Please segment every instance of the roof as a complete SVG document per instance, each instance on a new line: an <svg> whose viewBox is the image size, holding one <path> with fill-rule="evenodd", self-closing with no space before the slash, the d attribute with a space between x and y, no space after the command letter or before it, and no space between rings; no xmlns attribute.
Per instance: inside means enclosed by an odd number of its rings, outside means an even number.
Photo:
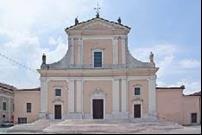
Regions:
<svg viewBox="0 0 202 135"><path fill-rule="evenodd" d="M186 96L201 96L201 91L197 92L196 92L192 94Z"/></svg>
<svg viewBox="0 0 202 135"><path fill-rule="evenodd" d="M179 87L156 87L156 89L185 89L185 86L183 85Z"/></svg>
<svg viewBox="0 0 202 135"><path fill-rule="evenodd" d="M11 91L17 90L17 88L13 86L3 83L0 83L0 88L1 88Z"/></svg>
<svg viewBox="0 0 202 135"><path fill-rule="evenodd" d="M123 25L123 24L112 21L107 20L103 18L97 17L99 18L96 17L91 19L90 19L86 21L79 22L79 23L66 28L65 31L67 31L71 29L81 25L82 24L88 23L95 20L99 20L104 21L104 22L113 24L119 26L123 27L130 30L131 28L129 26Z"/></svg>
<svg viewBox="0 0 202 135"><path fill-rule="evenodd" d="M36 88L28 89L20 89L17 91L40 91L40 87Z"/></svg>

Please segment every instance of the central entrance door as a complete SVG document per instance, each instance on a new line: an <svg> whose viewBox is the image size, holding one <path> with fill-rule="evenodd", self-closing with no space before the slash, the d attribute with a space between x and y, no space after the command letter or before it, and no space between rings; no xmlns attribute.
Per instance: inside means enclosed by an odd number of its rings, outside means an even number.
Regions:
<svg viewBox="0 0 202 135"><path fill-rule="evenodd" d="M134 107L134 118L141 118L141 105L139 104L135 104Z"/></svg>
<svg viewBox="0 0 202 135"><path fill-rule="evenodd" d="M103 104L103 99L94 99L93 102L93 119L103 119L103 107L104 109Z"/></svg>
<svg viewBox="0 0 202 135"><path fill-rule="evenodd" d="M61 105L55 105L55 119L61 119L62 118L61 109Z"/></svg>

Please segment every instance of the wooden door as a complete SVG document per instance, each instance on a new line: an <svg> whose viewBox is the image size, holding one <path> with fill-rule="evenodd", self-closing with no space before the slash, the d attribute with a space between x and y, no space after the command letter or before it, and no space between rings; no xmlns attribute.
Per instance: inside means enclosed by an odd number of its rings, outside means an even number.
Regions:
<svg viewBox="0 0 202 135"><path fill-rule="evenodd" d="M141 105L139 104L135 104L134 107L134 118L141 118Z"/></svg>
<svg viewBox="0 0 202 135"><path fill-rule="evenodd" d="M197 123L197 113L192 113L191 116L191 122L193 123Z"/></svg>
<svg viewBox="0 0 202 135"><path fill-rule="evenodd" d="M97 99L93 100L93 119L103 119L103 107L104 109L103 104L103 99Z"/></svg>
<svg viewBox="0 0 202 135"><path fill-rule="evenodd" d="M61 119L62 118L61 109L61 105L55 105L55 119Z"/></svg>

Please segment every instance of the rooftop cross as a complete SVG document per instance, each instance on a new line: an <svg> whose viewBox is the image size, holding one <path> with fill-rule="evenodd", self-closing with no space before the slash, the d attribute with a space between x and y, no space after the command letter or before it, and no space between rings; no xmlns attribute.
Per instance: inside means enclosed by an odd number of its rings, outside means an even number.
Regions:
<svg viewBox="0 0 202 135"><path fill-rule="evenodd" d="M96 17L99 18L100 9L102 8L99 7L99 3L97 1L97 7L93 9L96 10Z"/></svg>

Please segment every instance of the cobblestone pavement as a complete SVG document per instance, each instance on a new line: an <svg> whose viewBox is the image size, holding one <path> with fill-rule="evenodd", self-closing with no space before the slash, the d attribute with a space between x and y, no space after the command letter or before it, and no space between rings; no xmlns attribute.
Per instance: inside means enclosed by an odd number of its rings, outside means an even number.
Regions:
<svg viewBox="0 0 202 135"><path fill-rule="evenodd" d="M17 125L11 128L6 132L9 133L17 133L21 134L26 133L33 133L37 134L44 133L42 134L51 133L55 134L58 133L62 134L65 133L82 134L86 133L93 134L107 134L118 133L118 134L122 133L131 134L139 133L152 134L165 134L163 133L170 134L176 133L183 134L189 134L191 133L196 134L200 134L201 132L201 126L193 126L185 127L175 123L162 121L140 121L136 122L132 121L111 121L95 120L97 121L91 120L74 120L56 121L44 120L40 120L31 124L19 125Z"/></svg>

